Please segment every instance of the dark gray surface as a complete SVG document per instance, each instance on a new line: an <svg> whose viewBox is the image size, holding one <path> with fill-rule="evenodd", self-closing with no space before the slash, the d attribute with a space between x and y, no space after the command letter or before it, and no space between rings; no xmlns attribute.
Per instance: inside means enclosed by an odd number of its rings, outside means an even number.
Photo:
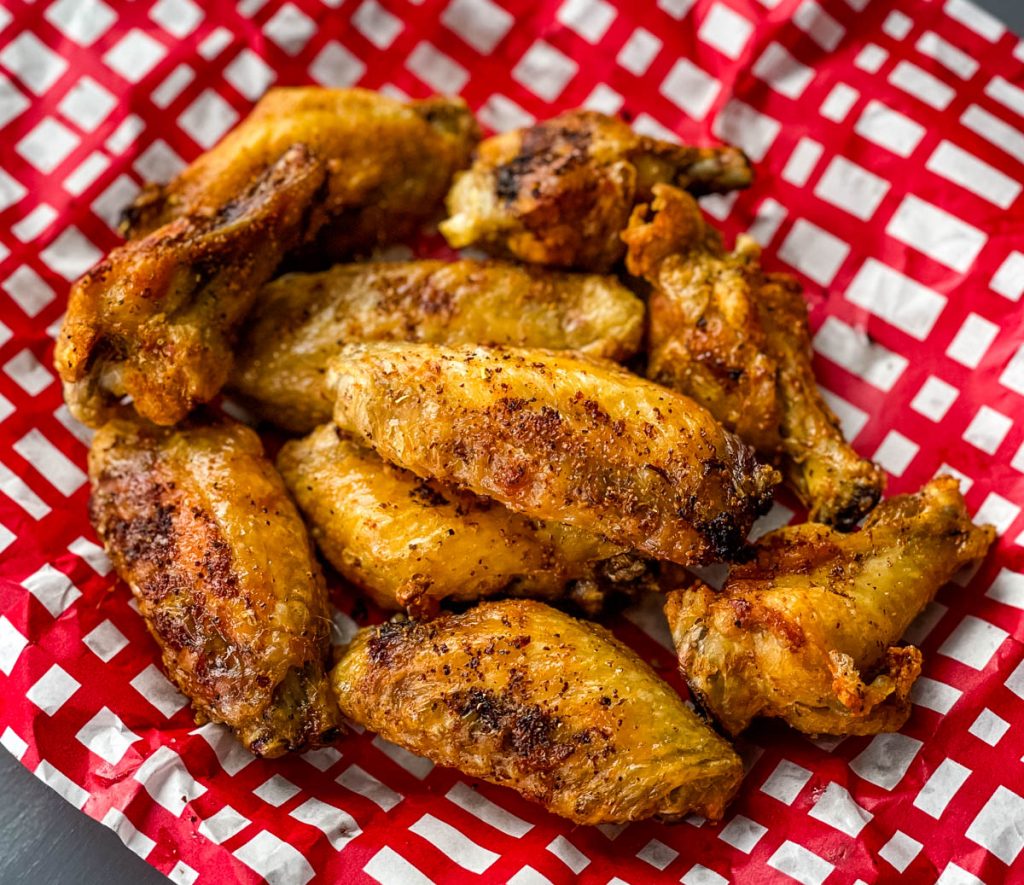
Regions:
<svg viewBox="0 0 1024 885"><path fill-rule="evenodd" d="M114 833L79 812L38 781L0 747L0 791L5 799L0 804L0 885L138 885L166 885L167 880L122 846ZM982 7L994 13L1019 34L1024 34L1024 0L974 0Z"/></svg>
<svg viewBox="0 0 1024 885"><path fill-rule="evenodd" d="M114 832L87 817L39 781L4 749L0 749L0 790L4 799L0 803L0 885L145 885L167 885L168 880L124 847Z"/></svg>

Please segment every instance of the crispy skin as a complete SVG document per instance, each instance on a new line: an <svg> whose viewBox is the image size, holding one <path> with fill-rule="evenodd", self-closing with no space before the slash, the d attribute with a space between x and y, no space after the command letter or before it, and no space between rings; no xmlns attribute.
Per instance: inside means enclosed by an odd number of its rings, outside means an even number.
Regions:
<svg viewBox="0 0 1024 885"><path fill-rule="evenodd" d="M543 604L527 600L483 603L461 615L446 615L427 623L395 622L361 631L330 676L344 714L392 741L435 762L515 790L553 812L581 824L615 823L648 818L676 819L692 811L717 820L742 779L742 763L728 744L703 723L639 657L599 625L578 621Z"/></svg>
<svg viewBox="0 0 1024 885"><path fill-rule="evenodd" d="M806 733L868 734L899 729L909 714L908 694L920 671L921 653L913 646L894 646L923 607L958 569L983 557L996 536L991 526L973 526L954 478L943 476L929 482L918 494L894 497L878 506L859 531L843 535L823 525L803 524L774 531L758 542L754 561L734 567L720 594L702 584L670 593L665 608L680 657L681 668L696 696L730 734L738 734L757 716L779 717Z"/></svg>
<svg viewBox="0 0 1024 885"><path fill-rule="evenodd" d="M120 576L130 584L149 629L160 647L166 672L193 704L198 721L221 722L231 727L244 745L255 754L269 758L334 740L341 724L324 670L329 651L329 614L325 585L305 527L255 433L233 422L162 429L133 420L114 420L97 432L88 460L92 489L89 514Z"/></svg>
<svg viewBox="0 0 1024 885"><path fill-rule="evenodd" d="M510 348L446 347L422 344L371 343L346 346L331 364L327 383L336 396L335 423L365 440L383 457L421 476L468 489L532 517L568 523L648 555L685 564L732 557L741 551L753 518L768 505L777 473L755 462L752 451L691 400L631 374L612 363L566 352Z"/></svg>
<svg viewBox="0 0 1024 885"><path fill-rule="evenodd" d="M630 358L639 348L643 327L643 304L613 277L548 272L508 263L464 260L455 262L425 261L340 265L320 274L289 274L269 283L260 295L242 334L232 384L261 417L289 430L304 433L331 419L331 402L325 386L326 364L344 342L372 340L399 340L454 344L503 344L577 350L617 360Z"/></svg>
<svg viewBox="0 0 1024 885"><path fill-rule="evenodd" d="M681 190L657 184L653 207L638 206L623 237L628 246L627 265L631 273L646 278L653 286L649 302L649 377L696 399L767 459L780 461L789 480L810 511L810 519L850 529L879 501L886 480L882 470L856 453L843 437L839 423L821 396L814 379L806 307L799 284L788 275L763 273L758 246L749 238L741 237L734 253L724 252L718 234L707 226L694 199Z"/></svg>
<svg viewBox="0 0 1024 885"><path fill-rule="evenodd" d="M126 232L132 238L74 286L55 356L69 406L78 419L96 427L117 412L116 403L128 393L140 415L162 426L177 423L196 405L214 397L229 375L234 334L260 289L284 258L302 247L320 257L344 255L407 234L438 206L454 170L466 164L477 136L472 118L461 101L437 99L407 105L361 90L281 89L269 93L244 122L167 186L149 186L129 212Z"/></svg>
<svg viewBox="0 0 1024 885"><path fill-rule="evenodd" d="M384 609L407 609L415 616L434 616L442 599L465 602L496 594L572 600L592 614L599 610L605 594L616 589L627 591L648 575L645 563L603 538L573 527L524 517L497 503L429 481L387 463L328 423L304 439L287 443L278 456L278 468L309 523L313 535L328 561L350 582L364 590Z"/></svg>
<svg viewBox="0 0 1024 885"><path fill-rule="evenodd" d="M212 399L226 380L230 369L233 334L260 287L272 273L285 252L301 241L305 207L321 187L324 169L302 145L285 153L248 191L215 215L178 218L143 238L122 245L76 283L71 292L67 313L56 343L55 365L64 383L64 397L76 418L95 427L119 412L118 401L127 393L139 414L161 425L180 421L197 404Z"/></svg>
<svg viewBox="0 0 1024 885"><path fill-rule="evenodd" d="M480 132L462 99L438 97L406 104L365 89L276 88L268 92L240 125L166 186L149 185L125 214L124 231L131 238L142 236L181 216L219 213L294 144L303 144L326 165L326 185L313 210L326 225L313 224L308 236L321 235L310 251L326 256L340 257L404 238L437 211L455 172L467 165Z"/></svg>
<svg viewBox="0 0 1024 885"><path fill-rule="evenodd" d="M537 125L495 136L482 142L472 168L458 175L447 200L449 216L439 229L455 249L474 244L496 255L514 257L527 262L607 272L624 254L619 236L634 205L650 199L653 184L669 182L699 194L733 190L750 185L752 174L746 157L735 147L701 148L682 146L636 134L623 121L594 112L575 110Z"/></svg>

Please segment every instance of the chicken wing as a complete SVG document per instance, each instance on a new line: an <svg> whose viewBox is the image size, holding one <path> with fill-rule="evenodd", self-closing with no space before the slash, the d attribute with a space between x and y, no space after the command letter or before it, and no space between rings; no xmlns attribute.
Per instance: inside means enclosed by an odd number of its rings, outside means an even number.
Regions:
<svg viewBox="0 0 1024 885"><path fill-rule="evenodd" d="M625 252L619 237L635 204L649 200L654 183L670 182L698 194L728 191L749 186L752 174L746 157L735 147L701 148L678 145L639 135L619 119L579 109L525 129L507 132L482 142L472 168L458 175L447 199L449 218L439 226L453 248L475 245L497 255L515 257L527 262L607 272Z"/></svg>
<svg viewBox="0 0 1024 885"><path fill-rule="evenodd" d="M843 535L823 525L805 524L780 529L759 540L754 561L734 567L721 593L701 584L669 594L666 610L684 674L694 694L730 734L738 734L757 716L779 717L804 733L868 734L899 729L909 714L908 694L920 671L921 653L913 646L894 646L923 607L958 569L983 557L995 536L992 526L973 526L955 479L944 476L931 481L918 494L898 496L879 505L859 531Z"/></svg>
<svg viewBox="0 0 1024 885"><path fill-rule="evenodd" d="M360 90L283 89L270 92L242 125L165 187L149 187L131 211L127 230L132 239L76 284L54 356L72 413L95 427L111 416L123 395L131 395L137 412L155 423L169 425L181 420L196 404L210 400L228 378L234 333L261 288L285 256L304 246L320 255L341 254L407 233L438 205L453 171L466 162L476 138L475 124L462 102L438 99L406 105Z"/></svg>
<svg viewBox="0 0 1024 885"><path fill-rule="evenodd" d="M649 377L696 399L768 460L780 460L791 483L810 510L810 518L848 529L878 502L886 479L880 468L858 455L843 437L839 423L818 391L811 366L811 347L806 307L799 284L789 276L762 272L759 249L752 239L741 236L733 253L724 252L718 234L706 224L695 201L686 192L664 185L656 185L653 207L639 206L622 236L628 247L627 266L631 273L646 279L653 287L649 301Z"/></svg>
<svg viewBox="0 0 1024 885"><path fill-rule="evenodd" d="M467 612L422 623L398 621L360 631L330 676L344 714L388 739L435 762L515 790L553 812L581 824L626 822L655 816L672 821L692 811L717 820L742 779L742 764L730 746L683 704L679 696L638 657L602 627L574 619L543 604L526 600L483 603Z"/></svg>
<svg viewBox="0 0 1024 885"><path fill-rule="evenodd" d="M288 151L253 187L214 216L178 218L148 235L119 247L75 284L70 294L67 313L56 342L55 364L64 384L64 397L75 418L95 427L120 411L119 402L126 394L132 396L137 413L159 424L172 424L182 419L194 405L214 398L228 377L233 334L260 287L272 273L286 251L300 241L305 208L323 183L323 167L303 146Z"/></svg>
<svg viewBox="0 0 1024 885"><path fill-rule="evenodd" d="M160 647L167 674L192 702L197 720L226 723L250 751L266 758L328 742L339 734L340 718L326 677L330 619L325 585L307 531L255 433L238 423L194 423L178 429L157 428L135 420L113 420L96 433L89 458L91 518L120 576L130 585L148 627Z"/></svg>
<svg viewBox="0 0 1024 885"><path fill-rule="evenodd" d="M405 103L368 90L303 87L271 89L259 102L246 119L211 150L203 154L168 185L149 185L126 212L122 229L129 238L143 236L182 216L217 214L227 206L294 144L302 144L326 165L326 182L314 205L309 207L308 236L321 235L310 250L324 256L341 257L405 238L438 210L454 173L467 165L480 134L471 113L461 99L439 97Z"/></svg>
<svg viewBox="0 0 1024 885"><path fill-rule="evenodd" d="M606 592L631 589L647 576L646 563L603 538L574 527L523 517L492 501L445 487L388 464L330 424L318 428L308 438L287 443L278 456L278 469L310 524L312 533L328 561L350 582L365 591L384 609L407 609L415 616L433 616L444 599L465 602L502 592L508 595L571 600L590 614L599 611Z"/></svg>
<svg viewBox="0 0 1024 885"><path fill-rule="evenodd" d="M648 555L688 565L738 554L754 517L768 505L778 473L755 462L752 451L691 400L634 375L609 362L558 351L416 344L371 343L345 346L330 366L327 383L335 396L335 423L369 443L383 457L425 478L432 478L495 499L530 517L568 523Z"/></svg>
<svg viewBox="0 0 1024 885"><path fill-rule="evenodd" d="M545 272L510 263L469 261L423 261L342 265L320 274L289 274L272 282L261 293L243 332L231 384L260 416L294 432L306 432L331 419L331 400L325 386L326 364L344 342L367 340L406 340L450 344L473 343L573 349L613 359L627 359L639 349L643 326L643 304L613 277Z"/></svg>

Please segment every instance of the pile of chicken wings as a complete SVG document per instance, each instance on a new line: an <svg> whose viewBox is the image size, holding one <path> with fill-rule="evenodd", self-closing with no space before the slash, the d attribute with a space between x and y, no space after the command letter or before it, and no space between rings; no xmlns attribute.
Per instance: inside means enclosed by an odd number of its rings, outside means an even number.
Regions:
<svg viewBox="0 0 1024 885"><path fill-rule="evenodd" d="M957 570L984 557L995 532L972 524L955 479L939 476L918 493L882 501L884 473L851 449L814 382L805 300L795 278L762 268L757 243L741 235L730 251L699 210L694 196L745 187L753 173L739 149L680 146L638 135L620 120L582 110L483 141L465 104L445 97L405 103L362 90L273 89L235 130L167 185L149 185L123 216L126 241L75 285L54 356L70 410L96 432L89 457L91 520L160 648L167 674L191 700L197 721L224 722L253 754L270 757L344 740L348 719L442 765L512 788L555 813L585 825L699 813L717 820L741 782L744 767L728 741L759 717L777 717L808 734L868 734L900 728L922 655L899 641L912 619ZM698 713L606 628L632 595L659 592ZM328 594L317 551L347 585L396 615L332 654ZM357 261L412 236L444 207L440 231L453 248L475 247L487 260ZM207 406L223 390L289 438L272 463L255 431ZM784 481L807 507L810 521L746 539ZM724 587L715 591L686 568L732 562Z"/></svg>

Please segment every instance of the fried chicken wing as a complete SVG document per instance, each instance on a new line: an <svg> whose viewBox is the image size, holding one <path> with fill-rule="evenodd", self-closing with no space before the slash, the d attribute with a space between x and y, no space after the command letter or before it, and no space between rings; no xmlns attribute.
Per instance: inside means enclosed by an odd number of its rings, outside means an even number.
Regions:
<svg viewBox="0 0 1024 885"><path fill-rule="evenodd" d="M287 151L252 188L218 214L202 217L180 217L146 236L119 247L75 284L70 294L67 314L56 342L55 364L63 381L65 401L77 419L96 427L118 412L121 398L130 394L137 413L159 424L172 424L184 417L194 405L212 399L226 381L230 367L233 333L257 293L287 250L300 242L305 208L323 183L323 168L303 146Z"/></svg>
<svg viewBox="0 0 1024 885"><path fill-rule="evenodd" d="M234 333L259 291L284 258L302 246L323 255L341 254L407 233L437 206L455 169L465 164L476 138L475 124L462 102L439 99L405 105L379 95L357 90L285 89L271 91L238 128L165 187L148 187L130 213L129 240L74 286L54 359L73 415L96 427L116 412L116 404L125 394L132 397L137 413L158 424L171 425L217 393L229 375Z"/></svg>
<svg viewBox="0 0 1024 885"><path fill-rule="evenodd" d="M656 185L653 206L638 206L623 237L628 247L627 268L651 284L648 336L649 348L648 377L696 399L768 460L780 460L791 483L810 510L811 519L849 529L877 503L884 487L884 472L854 451L843 437L839 423L818 391L811 366L811 346L806 307L799 284L788 275L763 273L755 241L741 236L733 253L724 251L718 234L706 224L694 199L683 191L664 185Z"/></svg>
<svg viewBox="0 0 1024 885"><path fill-rule="evenodd" d="M654 183L672 183L698 194L733 190L749 186L752 174L746 157L735 147L701 148L678 145L639 135L620 119L578 109L525 129L507 132L482 141L473 167L457 176L447 200L449 216L439 229L454 248L474 245L500 256L512 256L527 262L607 272L623 255L624 249L619 237L635 204L649 200Z"/></svg>
<svg viewBox="0 0 1024 885"><path fill-rule="evenodd" d="M983 557L995 537L993 527L972 525L956 480L945 476L932 480L918 494L898 496L877 506L861 530L843 535L823 525L806 524L782 528L761 538L752 562L734 567L720 594L701 584L669 593L666 610L684 674L693 692L729 733L738 734L757 716L779 717L807 734L871 734L899 729L909 714L908 694L920 671L921 653L913 646L895 646L916 615L958 569Z"/></svg>
<svg viewBox="0 0 1024 885"><path fill-rule="evenodd" d="M288 274L270 283L259 296L242 335L231 384L262 417L294 432L306 432L331 419L331 400L325 386L325 366L343 343L365 340L401 340L453 344L503 344L577 350L612 359L626 359L638 351L643 328L643 304L613 277L548 272L508 263L463 260L454 262L426 261L340 265L319 274Z"/></svg>
<svg viewBox="0 0 1024 885"><path fill-rule="evenodd" d="M125 214L123 230L132 239L149 233L181 216L217 214L293 145L302 144L325 165L326 181L314 204L306 210L311 216L307 237L321 234L311 251L336 258L405 238L438 210L454 173L467 165L480 134L471 114L462 99L439 97L405 103L365 89L273 88L259 102L244 121L167 185L149 185Z"/></svg>
<svg viewBox="0 0 1024 885"><path fill-rule="evenodd" d="M176 429L157 428L136 420L113 420L96 433L88 461L92 489L90 516L120 576L130 585L148 627L160 647L166 673L192 702L197 720L221 722L231 727L244 745L255 754L268 757L329 742L337 736L341 722L326 676L330 621L326 589L307 531L254 431L235 423L195 423Z"/></svg>
<svg viewBox="0 0 1024 885"><path fill-rule="evenodd" d="M777 473L756 463L752 451L691 400L631 374L612 363L566 352L529 349L386 343L347 345L329 367L328 384L335 396L335 423L369 443L382 457L421 476L452 484L499 501L528 516L568 523L648 555L687 564L734 556L741 548L754 517L768 505Z"/></svg>
<svg viewBox="0 0 1024 885"><path fill-rule="evenodd" d="M330 676L344 714L413 752L469 775L511 788L553 812L581 824L626 822L655 816L672 821L692 811L717 820L742 779L742 764L730 746L683 704L679 696L635 654L599 625L578 621L541 603L525 600L483 603L461 615L448 615L423 623L397 621L361 631Z"/></svg>
<svg viewBox="0 0 1024 885"><path fill-rule="evenodd" d="M384 609L407 609L416 616L433 616L444 599L465 602L502 592L508 595L571 600L591 614L599 610L605 594L617 589L628 591L647 575L646 563L600 536L573 527L524 517L495 502L449 488L387 463L328 423L306 438L287 443L278 456L278 469L310 524L312 533L328 561L350 582L364 590Z"/></svg>

